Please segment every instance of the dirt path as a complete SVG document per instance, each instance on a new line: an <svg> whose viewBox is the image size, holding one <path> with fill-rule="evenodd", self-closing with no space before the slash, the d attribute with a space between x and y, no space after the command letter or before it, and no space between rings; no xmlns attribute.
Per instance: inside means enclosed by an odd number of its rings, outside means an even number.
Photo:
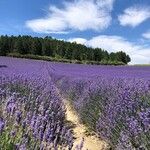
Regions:
<svg viewBox="0 0 150 150"><path fill-rule="evenodd" d="M81 143L83 137L84 139L84 145L82 150L106 150L106 146L107 147L105 142L99 139L95 136L87 136L85 132L87 131L86 127L82 124L80 122L77 114L73 110L70 105L68 101L66 100L64 100L64 101L66 108L66 117L67 121L71 122L73 125L73 129L72 129L74 134L75 140L74 145L78 145L77 144ZM75 146L73 148L73 150L75 150Z"/></svg>
<svg viewBox="0 0 150 150"><path fill-rule="evenodd" d="M104 141L99 139L98 137L89 135L88 137L86 134L87 128L81 123L80 123L78 115L76 113L71 107L70 102L65 99L64 98L64 102L66 110L66 120L72 124L73 126L73 128L72 128L75 139L74 146L73 145L73 150L76 150L76 145L79 145L84 137L84 144L82 150L106 150L108 146ZM57 93L61 95L58 89L57 87ZM50 76L50 74L48 70L46 71L48 71L48 75ZM51 81L51 76L50 79Z"/></svg>

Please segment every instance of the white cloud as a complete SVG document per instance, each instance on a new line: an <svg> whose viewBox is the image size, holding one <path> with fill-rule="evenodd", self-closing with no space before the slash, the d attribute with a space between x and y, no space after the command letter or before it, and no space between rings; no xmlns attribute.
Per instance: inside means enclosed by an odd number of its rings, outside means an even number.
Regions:
<svg viewBox="0 0 150 150"><path fill-rule="evenodd" d="M143 64L150 63L150 45L149 47L146 45L142 45L130 42L123 38L119 36L115 36L99 35L101 36L93 37L92 39L88 40L84 39L81 40L86 42L84 44L91 47L96 48L98 47L109 51L110 52L124 51L125 52L130 55L130 56L132 60L131 64ZM72 42L79 38L75 38L74 40L72 38ZM78 43L78 39L76 42Z"/></svg>
<svg viewBox="0 0 150 150"><path fill-rule="evenodd" d="M64 8L59 8L54 6L50 6L49 10L49 14L44 18L30 20L26 21L26 26L35 32L42 33L65 33L69 31L67 30L78 30L82 31L90 29L98 31L102 30L106 28L110 25L111 21L111 15L110 13L113 7L113 4L114 0L74 0L74 2L66 2L66 0L63 4Z"/></svg>
<svg viewBox="0 0 150 150"><path fill-rule="evenodd" d="M138 6L132 6L134 7L130 7L126 9L125 9L123 14L118 16L118 19L121 25L124 26L128 26L135 27L137 26L149 18L150 18L150 7L142 6L144 7Z"/></svg>
<svg viewBox="0 0 150 150"><path fill-rule="evenodd" d="M150 30L142 34L143 37L147 39L150 39Z"/></svg>
<svg viewBox="0 0 150 150"><path fill-rule="evenodd" d="M113 8L113 4L115 0L97 0L96 2L100 8L104 8L111 11Z"/></svg>

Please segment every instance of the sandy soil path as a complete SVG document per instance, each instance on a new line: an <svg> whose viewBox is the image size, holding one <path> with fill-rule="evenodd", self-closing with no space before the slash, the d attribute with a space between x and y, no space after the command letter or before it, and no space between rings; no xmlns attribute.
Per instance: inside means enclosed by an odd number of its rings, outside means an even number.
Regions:
<svg viewBox="0 0 150 150"><path fill-rule="evenodd" d="M84 138L84 142L83 149L81 150L106 150L107 148L107 144L103 141L99 139L95 136L90 136L92 135L87 136L85 132L87 131L86 127L81 123L80 122L78 116L75 111L73 111L72 107L71 109L70 103L66 100L64 100L64 101L66 108L66 117L67 121L72 123L73 124L73 128L72 128L74 135L75 139L76 137L74 145L78 145L77 144L81 143L83 137ZM75 150L75 146L73 148L73 150Z"/></svg>
<svg viewBox="0 0 150 150"><path fill-rule="evenodd" d="M101 140L97 137L93 135L86 136L88 135L86 134L87 128L81 123L77 114L71 107L71 106L68 100L64 99L63 98L66 110L66 120L72 124L73 126L73 128L72 128L75 140L73 148L73 150L76 150L76 145L79 145L84 137L84 144L82 150L108 150L108 145L102 140ZM50 76L50 73L46 65L46 68L48 72L48 74L50 78L50 80L52 80ZM61 95L59 90L57 87L57 93Z"/></svg>

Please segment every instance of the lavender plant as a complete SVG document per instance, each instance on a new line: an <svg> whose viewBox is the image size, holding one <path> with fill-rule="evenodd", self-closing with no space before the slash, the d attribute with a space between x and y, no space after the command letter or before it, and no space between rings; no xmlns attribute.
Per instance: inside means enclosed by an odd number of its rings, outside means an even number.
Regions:
<svg viewBox="0 0 150 150"><path fill-rule="evenodd" d="M61 90L63 94L71 100L73 107L78 113L82 122L84 123L91 129L98 133L99 136L104 139L110 144L112 148L117 149L149 149L150 147L149 138L150 140L150 114L148 110L150 109L150 81L148 80L132 78L117 78L96 77L95 79L89 78L68 78L67 76L65 80L64 76L61 80L60 77L57 85ZM145 118L143 115L143 122L141 119L141 115L138 114L145 114Z"/></svg>
<svg viewBox="0 0 150 150"><path fill-rule="evenodd" d="M0 74L6 78L1 82L0 95L2 100L0 103L0 115L0 127L1 135L4 135L7 125L7 119L5 118L6 106L8 110L6 114L13 111L9 109L17 106L12 102L7 104L9 98L14 95L18 97L17 102L19 110L17 109L12 117L13 124L21 123L21 129L24 127L30 131L26 134L32 139L32 143L36 145L35 143L42 148L49 142L47 138L52 140L50 146L54 147L64 145L68 146L70 149L72 146L72 138L69 138L71 133L64 124L64 110L62 102L58 96L50 91L55 91L57 86L63 96L70 100L73 107L78 113L80 118L89 128L97 133L99 137L104 139L110 144L113 149L120 150L140 149L149 150L150 146L149 140L150 136L150 67L132 66L94 66L86 65L68 64L48 62L18 59L3 57L0 58L0 63L7 66L7 68L0 68ZM9 135L20 137L18 139L22 139L22 130L19 134L13 127L13 131L9 129ZM45 119L49 122L53 121L51 126L46 126L44 118L48 109L51 119ZM19 80L15 78L12 79L12 74L19 74L22 79L25 75L27 80ZM27 146L22 143L15 146L23 147ZM30 123L26 123L23 118L27 118L26 120L30 120ZM57 114L58 107L61 115ZM55 131L47 130L52 128ZM36 80L32 77L36 75ZM58 118L58 120L52 119L53 118ZM57 117L53 117L54 113ZM36 127L40 127L38 131ZM20 141L15 140L19 143Z"/></svg>
<svg viewBox="0 0 150 150"><path fill-rule="evenodd" d="M65 111L64 106L61 99L57 93L55 87L50 83L43 82L43 80L38 79L38 82L22 78L16 76L12 78L7 78L1 77L0 80L1 81L0 88L0 98L1 96L0 111L0 149L31 149L35 146L35 149L54 148L56 149L65 147L71 149L73 145L73 139L71 131L70 132L69 127L65 126ZM42 84L35 84L40 83L41 80Z"/></svg>

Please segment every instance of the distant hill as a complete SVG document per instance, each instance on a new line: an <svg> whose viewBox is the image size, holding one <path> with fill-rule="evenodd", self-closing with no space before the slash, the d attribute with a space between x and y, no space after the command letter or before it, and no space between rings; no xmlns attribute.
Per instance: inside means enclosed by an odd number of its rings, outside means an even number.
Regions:
<svg viewBox="0 0 150 150"><path fill-rule="evenodd" d="M6 36L0 36L0 55L4 56L9 55L14 56L19 57L19 54L22 57L32 58L36 59L36 57L42 59L46 58L50 58L55 61L57 60L60 61L64 61L81 63L98 64L112 64L117 65L128 64L131 60L129 56L125 52L121 51L114 53L107 53L109 52L100 48L96 48L86 47L85 45L79 44L75 42L72 43L61 40L54 39L51 37L39 38L41 37L21 36L10 36L4 35Z"/></svg>

